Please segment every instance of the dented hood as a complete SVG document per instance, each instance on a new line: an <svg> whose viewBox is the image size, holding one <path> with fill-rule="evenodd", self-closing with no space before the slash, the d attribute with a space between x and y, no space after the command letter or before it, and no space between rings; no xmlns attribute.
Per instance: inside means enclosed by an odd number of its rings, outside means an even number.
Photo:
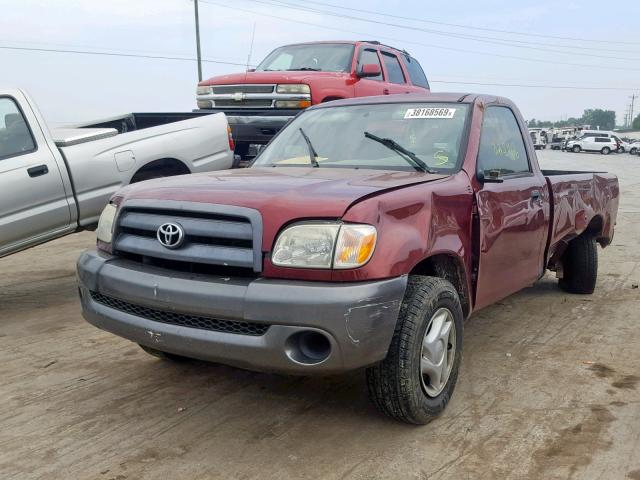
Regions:
<svg viewBox="0 0 640 480"><path fill-rule="evenodd" d="M221 171L153 180L129 186L119 193L126 199L142 199L171 200L242 206L259 210L263 215L278 212L290 218L307 217L340 218L349 206L363 197L404 186L436 180L446 175L410 172L333 168L287 167L264 167Z"/></svg>
<svg viewBox="0 0 640 480"><path fill-rule="evenodd" d="M263 247L268 249L281 227L290 222L305 219L337 219L343 216L349 207L362 198L405 186L437 180L446 176L416 172L406 172L328 168L266 167L233 170L172 177L144 182L127 187L116 195L124 197L124 203L131 199L148 199L157 200L160 207L163 200L230 205L252 208L260 211L263 221Z"/></svg>

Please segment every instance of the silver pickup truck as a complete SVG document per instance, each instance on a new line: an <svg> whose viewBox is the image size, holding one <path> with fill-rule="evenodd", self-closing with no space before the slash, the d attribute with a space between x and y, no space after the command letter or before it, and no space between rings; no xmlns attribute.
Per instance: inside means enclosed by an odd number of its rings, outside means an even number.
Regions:
<svg viewBox="0 0 640 480"><path fill-rule="evenodd" d="M66 234L95 225L110 196L124 185L152 178L231 168L233 161L233 142L227 120L223 113L197 116L184 120L172 114L132 114L96 124L49 130L35 104L25 92L19 89L0 89L0 257L4 256ZM136 124L136 116L144 116Z"/></svg>

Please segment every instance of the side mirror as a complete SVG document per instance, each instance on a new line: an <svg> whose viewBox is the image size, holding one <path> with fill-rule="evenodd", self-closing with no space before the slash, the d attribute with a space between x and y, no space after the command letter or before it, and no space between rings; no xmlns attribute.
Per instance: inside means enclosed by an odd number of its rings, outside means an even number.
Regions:
<svg viewBox="0 0 640 480"><path fill-rule="evenodd" d="M381 75L381 70L380 65L376 64L364 64L357 73L357 77L361 78L376 77Z"/></svg>
<svg viewBox="0 0 640 480"><path fill-rule="evenodd" d="M476 177L479 182L483 184L486 183L503 183L503 179L499 177L499 170L490 170L488 176L485 176L485 171L479 171L476 173Z"/></svg>
<svg viewBox="0 0 640 480"><path fill-rule="evenodd" d="M256 69L254 68L249 68L248 67L247 72L255 72Z"/></svg>

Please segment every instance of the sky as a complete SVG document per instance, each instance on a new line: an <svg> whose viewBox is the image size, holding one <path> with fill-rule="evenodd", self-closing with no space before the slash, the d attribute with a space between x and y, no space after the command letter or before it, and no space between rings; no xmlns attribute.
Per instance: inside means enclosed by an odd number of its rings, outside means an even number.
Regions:
<svg viewBox="0 0 640 480"><path fill-rule="evenodd" d="M437 1L321 0L315 3L302 0L199 0L203 78L245 70L254 26L255 34L250 64L256 64L278 45L315 40L378 40L410 52L422 65L434 91L476 92L496 94L513 99L527 119L557 120L580 116L585 108L615 109L617 124L621 124L633 94L640 95L640 0L626 0L603 6L602 2L559 0L469 2L458 0ZM54 126L91 120L128 112L161 111L188 111L194 108L197 77L193 0L0 0L0 86L20 87L29 91L48 122ZM91 51L95 54L61 53L47 50ZM640 113L640 99L636 99L635 113ZM97 52L132 56L96 55ZM175 58L139 58L134 55Z"/></svg>

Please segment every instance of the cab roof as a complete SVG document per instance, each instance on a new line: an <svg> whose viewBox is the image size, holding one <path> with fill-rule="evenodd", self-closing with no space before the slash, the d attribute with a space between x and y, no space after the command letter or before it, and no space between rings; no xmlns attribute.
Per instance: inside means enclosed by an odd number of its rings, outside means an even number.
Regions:
<svg viewBox="0 0 640 480"><path fill-rule="evenodd" d="M492 104L496 103L511 106L515 105L508 98L491 95L470 93L436 92L438 93L415 93L361 97L339 100L316 105L309 108L313 109L352 105L360 105L415 102L418 103L472 103L481 102L485 104Z"/></svg>

